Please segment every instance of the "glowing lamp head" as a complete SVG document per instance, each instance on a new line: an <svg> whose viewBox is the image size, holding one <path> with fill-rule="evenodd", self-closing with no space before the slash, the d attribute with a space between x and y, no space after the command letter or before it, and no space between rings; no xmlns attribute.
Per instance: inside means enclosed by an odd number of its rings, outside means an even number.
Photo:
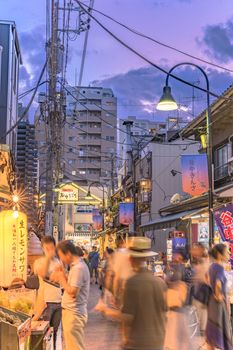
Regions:
<svg viewBox="0 0 233 350"><path fill-rule="evenodd" d="M14 210L13 213L13 218L16 219L19 217L19 212L16 210Z"/></svg>
<svg viewBox="0 0 233 350"><path fill-rule="evenodd" d="M156 107L157 110L164 111L168 111L177 110L178 108L178 106L176 102L171 93L171 89L169 86L165 86L163 89L163 94L159 102Z"/></svg>
<svg viewBox="0 0 233 350"><path fill-rule="evenodd" d="M85 197L86 200L93 200L93 198L91 194L90 190L88 190L87 195Z"/></svg>
<svg viewBox="0 0 233 350"><path fill-rule="evenodd" d="M19 201L19 196L15 194L14 196L13 194L12 200L14 203L18 203Z"/></svg>

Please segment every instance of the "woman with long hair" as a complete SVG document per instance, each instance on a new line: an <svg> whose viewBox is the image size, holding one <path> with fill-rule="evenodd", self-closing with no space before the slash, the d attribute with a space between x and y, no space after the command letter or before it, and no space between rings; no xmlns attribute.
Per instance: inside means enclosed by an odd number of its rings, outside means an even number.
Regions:
<svg viewBox="0 0 233 350"><path fill-rule="evenodd" d="M209 301L208 310L208 317L206 333L209 350L214 350L215 348L223 350L233 350L232 337L232 332L230 322L230 317L227 306L226 293L226 288L227 282L226 277L224 271L224 266L229 260L229 254L228 247L224 244L217 244L212 248L211 255L214 260L209 269L209 274L210 284L212 288L212 294Z"/></svg>

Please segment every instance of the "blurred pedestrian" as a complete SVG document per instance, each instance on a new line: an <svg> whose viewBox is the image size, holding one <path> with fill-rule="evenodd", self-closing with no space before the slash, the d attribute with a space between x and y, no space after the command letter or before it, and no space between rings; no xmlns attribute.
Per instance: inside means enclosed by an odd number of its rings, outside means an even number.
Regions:
<svg viewBox="0 0 233 350"><path fill-rule="evenodd" d="M114 253L112 259L113 286L113 294L116 300L116 302L121 308L122 303L122 299L124 291L125 284L128 279L133 276L134 272L133 273L133 268L130 259L129 251L126 247L126 241L125 237L121 236L119 236L116 240L116 244L117 248Z"/></svg>
<svg viewBox="0 0 233 350"><path fill-rule="evenodd" d="M167 304L169 309L167 315L167 324L165 341L164 350L189 350L193 349L190 335L189 326L189 320L186 305L187 298L188 292L188 285L184 281L185 272L183 264L180 263L180 256L177 261L177 254L175 260L171 265L171 269L168 274L166 279L168 287L167 294Z"/></svg>
<svg viewBox="0 0 233 350"><path fill-rule="evenodd" d="M94 282L96 284L98 284L98 274L99 258L99 254L95 245L94 247L93 245L92 250L89 254L89 257L88 257L90 269L91 283Z"/></svg>
<svg viewBox="0 0 233 350"><path fill-rule="evenodd" d="M212 293L208 307L208 317L206 333L207 338L207 342L210 350L214 350L216 348L223 350L233 350L232 337L232 331L230 321L230 316L227 307L226 288L227 282L226 277L224 273L224 264L228 263L229 259L229 254L227 245L221 244L217 244L212 248L211 254L214 260L209 269L210 284L212 288Z"/></svg>
<svg viewBox="0 0 233 350"><path fill-rule="evenodd" d="M70 267L68 276L66 276L65 271L61 269L53 274L50 279L60 283L64 291L62 299L62 323L66 348L68 350L84 350L84 330L87 320L87 305L89 293L90 277L89 270L82 258L83 252L80 247L76 247L69 241L63 241L58 244L57 248L58 254L62 262Z"/></svg>
<svg viewBox="0 0 233 350"><path fill-rule="evenodd" d="M166 285L162 279L154 277L151 273L146 270L146 261L157 253L151 251L151 239L144 237L134 237L129 240L129 252L131 265L135 274L126 281L123 297L123 304L121 310L109 308L103 303L98 303L97 311L101 311L108 317L115 318L121 322L123 331L122 337L123 349L128 350L134 349L141 350L162 350L164 345L166 318Z"/></svg>
<svg viewBox="0 0 233 350"><path fill-rule="evenodd" d="M36 303L35 314L32 320L38 320L41 318L46 321L50 321L50 325L54 330L54 349L56 349L56 342L57 334L61 319L61 301L62 295L60 285L56 286L49 283L49 279L51 275L54 271L62 265L56 255L56 243L54 237L50 236L44 236L41 241L42 248L44 253L43 257L36 260L34 264L34 272L39 278L39 286L38 295Z"/></svg>
<svg viewBox="0 0 233 350"><path fill-rule="evenodd" d="M204 336L205 334L207 323L207 315L208 305L211 293L211 288L209 284L209 279L208 275L209 265L208 250L200 243L194 245L191 251L192 256L194 273L193 284L193 290L192 297L193 295L192 305L196 307L198 317L199 325L201 336Z"/></svg>

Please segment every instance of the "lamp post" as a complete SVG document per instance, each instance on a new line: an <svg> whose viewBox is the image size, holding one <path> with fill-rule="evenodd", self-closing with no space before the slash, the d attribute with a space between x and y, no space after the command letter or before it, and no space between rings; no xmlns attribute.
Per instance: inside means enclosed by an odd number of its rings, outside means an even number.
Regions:
<svg viewBox="0 0 233 350"><path fill-rule="evenodd" d="M210 247L214 241L214 237L213 208L213 185L212 162L212 126L211 124L212 120L211 116L210 99L209 86L210 86L208 77L205 71L199 66L193 63L184 62L176 65L170 69L167 75L166 80L165 86L163 90L163 94L157 106L157 110L166 111L177 110L178 106L176 102L171 93L171 89L168 84L170 76L174 69L181 66L185 65L189 65L194 67L198 69L203 75L205 79L206 83L207 106L206 115L207 142L207 147L208 169L209 188L208 195L208 202L209 224L209 241Z"/></svg>
<svg viewBox="0 0 233 350"><path fill-rule="evenodd" d="M97 185L102 187L103 191L102 202L103 211L102 216L102 227L104 232L105 226L105 220L104 216L105 208L105 189L103 184L97 181L95 181L90 184L89 183L87 195L85 197L86 200L92 200L93 198L91 194L90 190L93 185Z"/></svg>

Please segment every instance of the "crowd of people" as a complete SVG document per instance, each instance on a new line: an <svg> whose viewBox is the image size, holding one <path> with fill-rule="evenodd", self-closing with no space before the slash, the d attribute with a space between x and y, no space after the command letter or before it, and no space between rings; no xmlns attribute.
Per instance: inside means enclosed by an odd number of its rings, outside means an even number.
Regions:
<svg viewBox="0 0 233 350"><path fill-rule="evenodd" d="M39 291L33 320L43 319L49 321L54 330L55 340L61 319L64 341L67 349L78 350L84 349L84 332L88 316L87 308L90 284L98 284L100 291L100 298L94 310L107 318L120 323L122 332L120 332L122 348L126 350L195 350L195 337L199 336L203 341L209 350L219 349L224 350L233 350L232 337L232 327L230 315L231 310L228 298L227 279L224 269L229 260L228 246L221 244L217 244L209 251L201 244L195 244L190 250L189 259L183 251L179 251L174 254L172 262L167 263L162 273L158 278L149 268L149 262L156 254L151 248L151 242L149 238L143 237L133 237L128 239L127 246L124 237L117 238L116 249L107 248L101 260L97 247L93 247L91 252L75 245L69 241L63 241L56 246L53 237L46 236L42 240L44 256L35 262L34 272L39 278Z"/></svg>

